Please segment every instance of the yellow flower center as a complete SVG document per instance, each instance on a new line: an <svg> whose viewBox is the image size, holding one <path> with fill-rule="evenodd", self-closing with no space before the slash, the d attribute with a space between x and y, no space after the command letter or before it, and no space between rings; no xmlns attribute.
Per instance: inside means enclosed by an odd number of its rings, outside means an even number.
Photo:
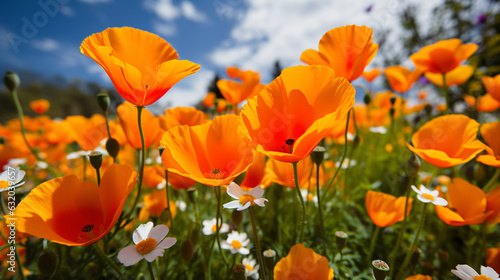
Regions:
<svg viewBox="0 0 500 280"><path fill-rule="evenodd" d="M231 246L237 249L240 249L242 246L241 242L238 241L238 240L234 240L231 242Z"/></svg>
<svg viewBox="0 0 500 280"><path fill-rule="evenodd" d="M476 280L492 280L492 279L486 276L481 275L479 276L473 276L473 279Z"/></svg>
<svg viewBox="0 0 500 280"><path fill-rule="evenodd" d="M217 230L217 225L215 225L217 224L213 225L212 230L212 232L216 232ZM223 225L219 225L219 229L221 226Z"/></svg>
<svg viewBox="0 0 500 280"><path fill-rule="evenodd" d="M311 194L307 194L306 199L309 201L313 201L314 196Z"/></svg>
<svg viewBox="0 0 500 280"><path fill-rule="evenodd" d="M148 253L152 251L156 248L157 243L155 239L153 238L148 238L136 244L136 248L139 253L139 254L143 255Z"/></svg>
<svg viewBox="0 0 500 280"><path fill-rule="evenodd" d="M245 264L246 269L250 272L251 270L252 272L253 268L251 265L247 264Z"/></svg>
<svg viewBox="0 0 500 280"><path fill-rule="evenodd" d="M436 201L435 200L434 196L431 195L426 193L422 193L422 195L423 197L432 201Z"/></svg>
<svg viewBox="0 0 500 280"><path fill-rule="evenodd" d="M255 203L254 201L255 197L249 194L244 194L246 195L243 195L239 197L239 203L240 201L241 205L245 205L246 203L251 202L250 206L254 205Z"/></svg>

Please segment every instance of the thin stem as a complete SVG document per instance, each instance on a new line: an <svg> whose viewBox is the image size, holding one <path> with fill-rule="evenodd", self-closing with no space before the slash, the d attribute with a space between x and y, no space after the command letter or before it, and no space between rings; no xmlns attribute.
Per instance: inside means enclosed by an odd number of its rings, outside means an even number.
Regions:
<svg viewBox="0 0 500 280"><path fill-rule="evenodd" d="M378 237L381 227L377 226L375 226L376 228L372 236L371 242L370 245L369 252L367 258L367 263L371 265L373 252L375 247L376 242L378 238Z"/></svg>
<svg viewBox="0 0 500 280"><path fill-rule="evenodd" d="M479 248L479 254L477 267L479 270L482 263L483 263L483 259L484 253L486 249L487 232L488 226L486 221L482 223L480 228L481 238L481 242Z"/></svg>
<svg viewBox="0 0 500 280"><path fill-rule="evenodd" d="M100 174L100 170L98 167L96 170L96 175L98 183L98 186L100 186L101 178Z"/></svg>
<svg viewBox="0 0 500 280"><path fill-rule="evenodd" d="M492 177L483 188L484 192L486 193L492 190L495 185L496 182L500 175L500 168L497 168L496 171Z"/></svg>
<svg viewBox="0 0 500 280"><path fill-rule="evenodd" d="M426 209L428 203L424 203L423 207L422 208L421 216L419 226L412 244L407 252L406 256L402 265L399 270L397 277L394 279L401 279L401 278L404 274L406 266L407 266L414 251L415 246L418 241L421 230L422 230L425 219Z"/></svg>
<svg viewBox="0 0 500 280"><path fill-rule="evenodd" d="M250 217L252 225L252 230L254 237L256 247L257 251L257 255L259 264L260 271L262 279L263 280L267 279L266 278L265 275L264 264L262 260L262 255L259 241L258 234L254 217L252 207L250 207L248 208L250 215Z"/></svg>
<svg viewBox="0 0 500 280"><path fill-rule="evenodd" d="M451 107L451 100L450 100L448 88L446 84L446 76L444 72L442 75L442 80L443 84L442 86L444 90L446 101L446 107L445 114L449 114Z"/></svg>
<svg viewBox="0 0 500 280"><path fill-rule="evenodd" d="M434 257L436 253L439 249L444 238L446 232L447 226L447 224L443 222L443 225L441 229L437 240L436 245L432 252L429 256L429 263L433 264L432 263L434 259Z"/></svg>
<svg viewBox="0 0 500 280"><path fill-rule="evenodd" d="M322 241L324 244L325 240L325 232L323 218L321 201L320 192L319 175L320 169L320 165L318 164L315 165L317 166L316 173L316 187L317 191L318 207L319 216L320 220L320 224ZM326 250L327 246L323 246L323 254L326 255Z"/></svg>
<svg viewBox="0 0 500 280"><path fill-rule="evenodd" d="M109 124L108 118L108 114L106 110L104 113L106 126L108 135L108 139L112 138L111 136Z"/></svg>
<svg viewBox="0 0 500 280"><path fill-rule="evenodd" d="M173 218L171 209L170 204L170 187L168 181L168 170L165 170L166 189L167 201L167 208L169 216L170 222L170 230L172 229L173 225Z"/></svg>
<svg viewBox="0 0 500 280"><path fill-rule="evenodd" d="M119 278L124 280L126 279L118 267L114 262L109 259L96 242L93 245L94 248L101 258L110 265L117 274L119 277Z"/></svg>
<svg viewBox="0 0 500 280"><path fill-rule="evenodd" d="M304 230L305 212L305 205L304 200L301 194L300 189L298 178L297 161L292 163L294 171L295 186L296 192L300 202L301 214L301 216L299 225L298 242L296 243L302 243L303 234Z"/></svg>
<svg viewBox="0 0 500 280"><path fill-rule="evenodd" d="M155 261L155 265L156 273L159 279L160 277L161 279L160 274L159 261L158 257Z"/></svg>
<svg viewBox="0 0 500 280"><path fill-rule="evenodd" d="M82 156L83 164L83 179L85 182L86 178L86 174L87 164L87 160L85 155Z"/></svg>
<svg viewBox="0 0 500 280"><path fill-rule="evenodd" d="M228 265L228 262L225 255L222 250L221 246L220 235L220 229L222 225L222 217L220 209L221 207L221 199L222 201L221 194L221 188L222 187L219 186L215 187L214 192L216 193L217 201L217 205L216 224L216 234L217 238L216 238L219 251L223 258L223 260L226 266Z"/></svg>
<svg viewBox="0 0 500 280"><path fill-rule="evenodd" d="M126 217L128 218L134 211L138 202L139 198L141 194L142 184L144 172L145 154L145 142L144 137L141 120L141 116L142 110L145 107L141 106L137 106L138 112L138 126L141 139L141 145L142 143L140 162L139 170L138 187L138 191L136 196L132 207L130 211Z"/></svg>
<svg viewBox="0 0 500 280"><path fill-rule="evenodd" d="M151 279L154 280L155 280L154 274L151 263L149 262L147 262L150 275Z"/></svg>

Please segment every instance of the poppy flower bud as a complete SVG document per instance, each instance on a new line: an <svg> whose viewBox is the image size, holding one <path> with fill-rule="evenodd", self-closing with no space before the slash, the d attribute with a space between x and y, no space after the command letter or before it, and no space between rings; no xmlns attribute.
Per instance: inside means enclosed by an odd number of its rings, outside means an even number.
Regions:
<svg viewBox="0 0 500 280"><path fill-rule="evenodd" d="M57 266L58 261L58 257L57 254L52 251L48 250L46 250L39 256L37 264L40 274L47 277L52 275L52 274L55 270Z"/></svg>
<svg viewBox="0 0 500 280"><path fill-rule="evenodd" d="M336 244L340 252L345 247L347 243L347 239L348 237L347 233L346 233L342 231L338 231L335 233L336 239Z"/></svg>
<svg viewBox="0 0 500 280"><path fill-rule="evenodd" d="M264 260L263 261L265 266L267 267L268 271L274 271L274 269L276 258L276 253L274 250L270 249L263 251Z"/></svg>
<svg viewBox="0 0 500 280"><path fill-rule="evenodd" d="M432 112L433 109L431 105L426 105L424 108L425 113L426 111L427 116L430 116Z"/></svg>
<svg viewBox="0 0 500 280"><path fill-rule="evenodd" d="M480 164L475 164L474 169L474 179L477 181L482 181L484 178L486 174L485 172L484 165Z"/></svg>
<svg viewBox="0 0 500 280"><path fill-rule="evenodd" d="M1 136L0 139L0 144L2 144L2 145L6 143L6 137L5 136Z"/></svg>
<svg viewBox="0 0 500 280"><path fill-rule="evenodd" d="M372 261L373 271L373 275L376 280L383 280L385 279L390 268L388 264L385 262L381 260L374 260Z"/></svg>
<svg viewBox="0 0 500 280"><path fill-rule="evenodd" d="M395 111L396 110L392 107L392 109L391 107L389 111L391 118L394 117Z"/></svg>
<svg viewBox="0 0 500 280"><path fill-rule="evenodd" d="M188 239L186 239L182 244L180 249L181 253L181 255L185 261L190 261L193 256L194 252L194 246L192 242Z"/></svg>
<svg viewBox="0 0 500 280"><path fill-rule="evenodd" d="M318 165L320 165L322 162L324 158L324 154L326 150L324 147L320 146L316 146L311 154L311 156L314 162Z"/></svg>
<svg viewBox="0 0 500 280"><path fill-rule="evenodd" d="M394 96L393 95L390 99L391 105L394 105L396 100L396 97Z"/></svg>
<svg viewBox="0 0 500 280"><path fill-rule="evenodd" d="M120 146L117 140L113 138L109 138L106 142L106 149L107 151L111 157L116 158L118 154L120 147Z"/></svg>
<svg viewBox="0 0 500 280"><path fill-rule="evenodd" d="M419 248L415 247L410 260L410 263L414 265L413 266L418 263L420 258L421 252L421 250Z"/></svg>
<svg viewBox="0 0 500 280"><path fill-rule="evenodd" d="M421 165L420 159L415 155L417 154L412 153L408 161L407 160L407 165L409 173L409 175L414 176L419 172Z"/></svg>
<svg viewBox="0 0 500 280"><path fill-rule="evenodd" d="M241 224L243 217L243 211L238 211L235 209L234 209L231 215L232 219L232 222L239 228Z"/></svg>
<svg viewBox="0 0 500 280"><path fill-rule="evenodd" d="M191 203L196 204L197 196L197 192L195 188L191 188L187 190L188 197Z"/></svg>
<svg viewBox="0 0 500 280"><path fill-rule="evenodd" d="M158 148L159 150L160 157L162 155L165 149L166 148L161 146Z"/></svg>
<svg viewBox="0 0 500 280"><path fill-rule="evenodd" d="M89 158L91 164L96 170L100 169L101 165L102 165L102 161L103 157L102 153L94 151L90 153Z"/></svg>
<svg viewBox="0 0 500 280"><path fill-rule="evenodd" d="M103 112L107 112L108 109L110 104L110 98L108 94L104 91L100 91L102 92L97 95L97 97L98 103L100 107L103 111Z"/></svg>
<svg viewBox="0 0 500 280"><path fill-rule="evenodd" d="M356 149L359 145L360 141L360 137L356 134L354 137L353 144L353 149Z"/></svg>
<svg viewBox="0 0 500 280"><path fill-rule="evenodd" d="M199 224L195 224L190 232L190 240L193 245L194 245L198 244L200 235L200 231Z"/></svg>
<svg viewBox="0 0 500 280"><path fill-rule="evenodd" d="M366 93L363 100L366 105L369 105L371 103L372 99L371 95L368 93Z"/></svg>
<svg viewBox="0 0 500 280"><path fill-rule="evenodd" d="M246 280L246 269L245 265L241 264L238 264L234 266L232 270L233 274L233 279L236 280Z"/></svg>
<svg viewBox="0 0 500 280"><path fill-rule="evenodd" d="M13 92L15 91L19 88L20 84L20 79L17 73L9 71L8 70L4 76L4 83L9 92Z"/></svg>

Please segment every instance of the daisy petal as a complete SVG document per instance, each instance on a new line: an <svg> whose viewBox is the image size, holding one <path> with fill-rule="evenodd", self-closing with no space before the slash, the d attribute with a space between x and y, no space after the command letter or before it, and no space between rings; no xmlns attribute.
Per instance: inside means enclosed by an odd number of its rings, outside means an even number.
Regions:
<svg viewBox="0 0 500 280"><path fill-rule="evenodd" d="M418 194L417 197L420 201L424 203L428 203L432 201L431 200L426 198L421 195L423 194Z"/></svg>
<svg viewBox="0 0 500 280"><path fill-rule="evenodd" d="M411 187L415 192L420 194L422 192L417 188L415 187L417 186L412 185Z"/></svg>
<svg viewBox="0 0 500 280"><path fill-rule="evenodd" d="M164 239L167 234L168 234L169 230L167 226L162 224L154 227L149 233L148 237L150 238L154 238L157 242L157 243Z"/></svg>
<svg viewBox="0 0 500 280"><path fill-rule="evenodd" d="M166 249L167 249L173 246L177 241L177 239L176 238L172 238L168 237L164 239L158 244L157 243L157 248Z"/></svg>
<svg viewBox="0 0 500 280"><path fill-rule="evenodd" d="M264 191L261 187L260 185L250 190L248 193L249 194L255 197L255 198L259 198L263 196L264 192Z"/></svg>
<svg viewBox="0 0 500 280"><path fill-rule="evenodd" d="M499 274L492 268L491 267L487 267L481 266L481 275L483 275L490 278L495 280L499 278Z"/></svg>
<svg viewBox="0 0 500 280"><path fill-rule="evenodd" d="M228 195L229 195L234 198L237 199L241 196L245 194L244 190L237 184L233 182L228 186L227 191Z"/></svg>
<svg viewBox="0 0 500 280"><path fill-rule="evenodd" d="M479 274L472 268L468 265L457 265L456 267L458 271L465 275L470 276L468 277L479 276Z"/></svg>
<svg viewBox="0 0 500 280"><path fill-rule="evenodd" d="M233 247L226 241L221 241L221 245L220 243L222 249L229 249Z"/></svg>
<svg viewBox="0 0 500 280"><path fill-rule="evenodd" d="M163 256L164 251L165 250L160 248L156 248L147 254L143 256L148 262L152 262L153 261L159 256Z"/></svg>
<svg viewBox="0 0 500 280"><path fill-rule="evenodd" d="M263 203L268 202L268 199L262 198L257 198L259 199L254 199L254 201L257 205L261 207L265 207L265 204Z"/></svg>
<svg viewBox="0 0 500 280"><path fill-rule="evenodd" d="M249 249L243 247L238 250L238 251L240 254L247 255L250 253Z"/></svg>
<svg viewBox="0 0 500 280"><path fill-rule="evenodd" d="M129 266L134 264L140 261L143 257L143 256L139 254L135 246L131 245L124 248L120 250L117 256L118 260L125 266Z"/></svg>
<svg viewBox="0 0 500 280"><path fill-rule="evenodd" d="M437 197L433 203L435 205L443 206L447 206L448 205L448 201L446 199L439 197Z"/></svg>
<svg viewBox="0 0 500 280"><path fill-rule="evenodd" d="M239 200L235 200L230 202L229 202L223 205L223 208L226 209L232 209L240 207L240 204Z"/></svg>
<svg viewBox="0 0 500 280"><path fill-rule="evenodd" d="M151 222L146 223L148 224L142 224L134 231L133 236L133 240L135 244L136 244L147 238L150 232L153 227L153 223Z"/></svg>
<svg viewBox="0 0 500 280"><path fill-rule="evenodd" d="M241 206L236 209L238 211L242 211L250 207L251 203L249 200L246 204Z"/></svg>

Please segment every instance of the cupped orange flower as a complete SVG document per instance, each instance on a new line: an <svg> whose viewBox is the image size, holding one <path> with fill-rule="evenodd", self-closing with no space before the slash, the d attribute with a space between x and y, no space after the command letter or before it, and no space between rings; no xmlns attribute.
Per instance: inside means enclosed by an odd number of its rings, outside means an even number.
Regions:
<svg viewBox="0 0 500 280"><path fill-rule="evenodd" d="M174 218L176 214L176 207L174 202L170 198L170 202L171 203L167 204L167 195L166 188L152 192L144 196L144 205L141 210L138 218L140 222L146 221L150 217L159 217L166 208L167 210L167 205L169 205L171 210L172 218Z"/></svg>
<svg viewBox="0 0 500 280"><path fill-rule="evenodd" d="M202 102L203 103L205 107L209 108L213 106L215 103L216 98L216 94L212 92L209 92L205 97Z"/></svg>
<svg viewBox="0 0 500 280"><path fill-rule="evenodd" d="M203 184L213 186L228 185L236 177L247 169L253 160L252 148L249 139L240 133L238 129L239 125L239 117L235 115L225 115L214 118L212 122L191 127L187 126L178 126L171 129L165 133L160 143L165 149L162 155L162 163L165 169L169 171L192 179Z"/></svg>
<svg viewBox="0 0 500 280"><path fill-rule="evenodd" d="M117 108L118 117L122 128L129 143L134 149L142 149L142 143L138 123L138 111L135 105L128 102L125 102ZM141 113L141 121L145 144L145 148L148 149L154 141L158 138L161 131L160 128L160 120L147 110L144 108Z"/></svg>
<svg viewBox="0 0 500 280"><path fill-rule="evenodd" d="M166 131L173 127L181 125L186 125L191 126L198 125L206 123L210 120L207 114L202 111L196 109L191 107L177 107L172 109L168 109L165 111L165 115L160 117L160 127Z"/></svg>
<svg viewBox="0 0 500 280"><path fill-rule="evenodd" d="M379 192L369 190L366 195L365 202L367 211L370 218L376 225L380 227L384 227L389 226L404 219L404 213L406 197L401 197L397 198L391 195ZM408 216L412 208L413 199L409 197L407 211Z"/></svg>
<svg viewBox="0 0 500 280"><path fill-rule="evenodd" d="M448 207L435 205L436 212L442 221L449 225L456 226L481 224L481 223L492 214L492 211L486 211L487 201L485 193L479 188L460 178L454 178L448 186L448 190L446 194L446 199L448 202Z"/></svg>
<svg viewBox="0 0 500 280"><path fill-rule="evenodd" d="M186 60L178 60L178 55L175 49L162 38L152 33L129 27L120 28L109 28L100 33L96 33L86 38L81 44L80 51L94 60L105 70L120 95L126 100L138 106L146 106L152 104L160 98L174 85L185 77L199 71L200 65Z"/></svg>
<svg viewBox="0 0 500 280"><path fill-rule="evenodd" d="M125 203L130 192L136 183L137 173L127 166L114 164L105 171L100 186L90 181L79 181L75 175L66 176L50 180L36 187L16 206L17 230L40 238L44 238L57 243L70 246L83 246L91 244L103 238L114 226L122 212Z"/></svg>
<svg viewBox="0 0 500 280"><path fill-rule="evenodd" d="M488 93L490 93L493 98L500 102L500 73L498 76L492 77L483 76L482 78L482 82Z"/></svg>
<svg viewBox="0 0 500 280"><path fill-rule="evenodd" d="M254 156L252 164L249 167L246 172L244 181L240 185L240 187L247 191L258 186L262 184L265 176L266 170L266 157L264 154L254 151Z"/></svg>
<svg viewBox="0 0 500 280"><path fill-rule="evenodd" d="M146 187L152 189L156 189L159 185L163 183L165 179L165 173L164 169L160 166L156 165L148 165L144 167L144 171L143 182Z"/></svg>
<svg viewBox="0 0 500 280"><path fill-rule="evenodd" d="M466 82L473 75L474 71L474 67L469 65L460 65L456 67L456 68L445 74L445 78L446 86L449 87L455 85L460 85ZM438 86L443 86L443 75L439 73L434 73L428 72L424 75L429 81Z"/></svg>
<svg viewBox="0 0 500 280"><path fill-rule="evenodd" d="M398 92L403 93L409 90L414 83L418 80L422 73L418 68L412 71L404 67L397 65L399 66L390 66L385 69L384 73L388 81L390 86L393 90Z"/></svg>
<svg viewBox="0 0 500 280"><path fill-rule="evenodd" d="M295 244L290 250L287 256L277 262L274 268L274 279L277 280L302 279L319 279L332 280L334 277L334 271L330 268L328 259L314 252L313 249L307 248L302 244Z"/></svg>
<svg viewBox="0 0 500 280"><path fill-rule="evenodd" d="M264 86L260 84L260 77L257 72L249 71L242 71L235 67L229 67L227 70L229 77L234 78L240 79L243 83L239 83L231 80L226 80L222 79L217 82L217 86L226 100L231 104L237 104L243 101L252 97L260 92Z"/></svg>
<svg viewBox="0 0 500 280"><path fill-rule="evenodd" d="M490 225L494 225L500 223L500 203L498 203L500 200L500 186L499 184L496 188L486 194L486 198L487 202L486 209L487 212L492 212L491 217L490 215L487 219L487 223Z"/></svg>
<svg viewBox="0 0 500 280"><path fill-rule="evenodd" d="M438 117L426 123L412 136L411 140L413 145L407 144L408 148L423 159L433 165L440 168L445 168L455 166L469 161L482 151L488 147L475 138L480 124L464 115L452 114Z"/></svg>
<svg viewBox="0 0 500 280"><path fill-rule="evenodd" d="M98 147L102 140L108 137L104 116L96 114L89 119L82 116L69 116L64 120L71 128L70 133L74 141L76 141L80 147L84 151L91 151Z"/></svg>
<svg viewBox="0 0 500 280"><path fill-rule="evenodd" d="M338 76L343 77L350 81L353 81L362 75L365 68L374 57L378 49L378 45L372 42L373 30L365 26L347 25L330 30L324 34L319 43L319 51L309 49L303 52L300 58L302 61L310 65L324 65L332 68Z"/></svg>
<svg viewBox="0 0 500 280"><path fill-rule="evenodd" d="M248 133L257 151L261 152L274 159L287 162L296 162L308 156L317 145L335 126L342 125L350 108L354 105L354 97L355 91L351 84L344 78L336 77L333 70L324 66L317 65L315 66L297 66L284 69L280 76L263 89L260 94L247 102L241 113L241 119L247 130L242 129L243 133Z"/></svg>
<svg viewBox="0 0 500 280"><path fill-rule="evenodd" d="M487 248L486 251L486 264L487 266L492 268L496 271L500 271L500 248Z"/></svg>
<svg viewBox="0 0 500 280"><path fill-rule="evenodd" d="M267 161L266 166L266 173L264 181L264 186L267 187L272 183L278 184L292 188L295 188L295 183L293 166L286 162L282 162L271 158ZM313 171L313 166L311 158L307 157L297 163L297 174L299 181L299 186L304 189L308 188L308 183Z"/></svg>
<svg viewBox="0 0 500 280"><path fill-rule="evenodd" d="M44 99L39 99L30 102L29 105L32 111L38 114L43 114L48 111L48 110L50 107L50 103L48 100Z"/></svg>
<svg viewBox="0 0 500 280"><path fill-rule="evenodd" d="M477 111L480 112L491 112L495 111L500 108L500 101L498 101L494 98L492 96L490 93L487 93L482 96L479 96L477 99L472 96L468 95L463 96L464 100L468 103L469 106L473 108L476 107ZM476 100L477 102L477 108L476 105Z"/></svg>
<svg viewBox="0 0 500 280"><path fill-rule="evenodd" d="M168 180L171 186L177 189L188 189L192 187L197 183L193 180L187 177L182 176L172 172L171 171L168 175Z"/></svg>
<svg viewBox="0 0 500 280"><path fill-rule="evenodd" d="M478 46L472 43L463 45L460 39L451 39L447 40L443 40L431 45L424 47L414 54L409 57L415 64L419 68L424 72L438 73L441 74L447 73L459 66L461 62L467 59L477 50Z"/></svg>
<svg viewBox="0 0 500 280"><path fill-rule="evenodd" d="M362 73L363 77L369 82L371 82L376 78L382 73L382 70L378 68L375 68L370 71L364 72Z"/></svg>

